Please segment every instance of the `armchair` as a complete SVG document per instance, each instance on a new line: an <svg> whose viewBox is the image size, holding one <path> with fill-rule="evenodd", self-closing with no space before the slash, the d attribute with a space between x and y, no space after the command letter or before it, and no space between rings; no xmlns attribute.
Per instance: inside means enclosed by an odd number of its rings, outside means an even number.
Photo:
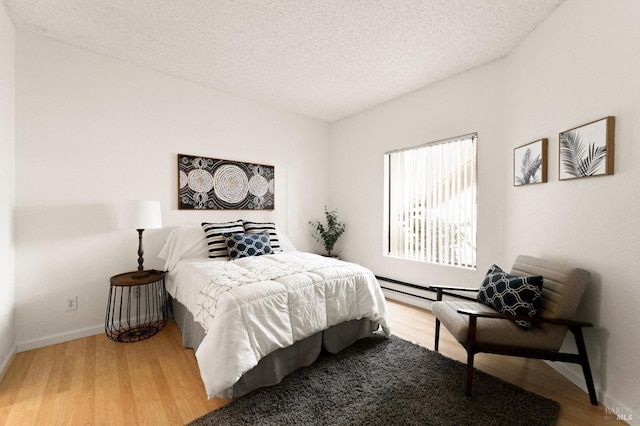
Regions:
<svg viewBox="0 0 640 426"><path fill-rule="evenodd" d="M432 312L436 318L435 341L435 348L437 352L441 325L446 327L467 352L467 362L465 395L471 395L474 354L482 352L581 364L591 403L598 406L598 403L582 331L582 327L592 327L590 323L572 320L576 311L590 275L587 271L569 266L529 256L520 255L516 260L510 273L519 276L528 276L541 275L543 279L542 295L538 315L533 317L509 315L498 311L482 303L469 301L443 301L443 292L456 291L479 291L475 289L445 286L430 286L436 293L436 301L432 306ZM574 335L578 353L564 353L559 351L568 330ZM527 320L533 325L527 330L515 325L514 320Z"/></svg>

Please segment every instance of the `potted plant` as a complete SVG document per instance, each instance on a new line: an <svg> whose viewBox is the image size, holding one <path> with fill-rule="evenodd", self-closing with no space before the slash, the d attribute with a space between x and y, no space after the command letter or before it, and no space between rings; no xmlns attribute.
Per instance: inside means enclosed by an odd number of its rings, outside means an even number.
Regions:
<svg viewBox="0 0 640 426"><path fill-rule="evenodd" d="M337 219L337 210L328 210L325 205L325 210L326 226L318 221L310 221L309 223L313 229L313 233L312 235L317 242L323 244L328 256L332 256L331 252L332 252L335 244L340 236L344 233L346 226Z"/></svg>

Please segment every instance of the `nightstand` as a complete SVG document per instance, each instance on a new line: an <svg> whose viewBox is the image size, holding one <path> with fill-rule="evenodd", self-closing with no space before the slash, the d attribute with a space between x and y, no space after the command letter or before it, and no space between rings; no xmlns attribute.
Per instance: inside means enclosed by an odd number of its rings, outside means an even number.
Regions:
<svg viewBox="0 0 640 426"><path fill-rule="evenodd" d="M160 331L166 325L168 318L168 304L167 295L164 283L165 277L165 272L152 270L143 272L130 272L113 276L110 280L110 288L105 320L105 333L112 340L119 342L137 342L151 337Z"/></svg>

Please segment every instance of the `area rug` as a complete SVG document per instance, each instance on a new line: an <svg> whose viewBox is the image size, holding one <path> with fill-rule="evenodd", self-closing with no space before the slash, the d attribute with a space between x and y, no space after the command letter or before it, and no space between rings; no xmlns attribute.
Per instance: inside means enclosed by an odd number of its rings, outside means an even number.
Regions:
<svg viewBox="0 0 640 426"><path fill-rule="evenodd" d="M324 354L311 366L300 369L289 375L278 385L257 390L231 403L192 422L191 426L216 425L486 425L556 425L560 407L558 403L527 391L477 370L474 374L472 397L464 397L465 365L415 344L393 336L391 338L375 337L363 339L336 355Z"/></svg>

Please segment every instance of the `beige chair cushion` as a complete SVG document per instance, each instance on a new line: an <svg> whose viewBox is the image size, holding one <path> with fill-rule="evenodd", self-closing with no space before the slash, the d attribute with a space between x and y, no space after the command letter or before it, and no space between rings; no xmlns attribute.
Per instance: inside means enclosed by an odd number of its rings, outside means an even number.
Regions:
<svg viewBox="0 0 640 426"><path fill-rule="evenodd" d="M511 321L498 319L480 318L477 321L476 340L477 342L515 346L525 348L536 348L554 351L558 350L566 332L566 327L555 327L544 329L534 326L528 330L524 330ZM432 308L433 313L449 331L459 343L464 344L467 340L469 316L457 313L457 309L471 309L483 312L497 312L488 306L478 302L445 301L433 303Z"/></svg>
<svg viewBox="0 0 640 426"><path fill-rule="evenodd" d="M544 279L542 299L539 316L554 318L573 319L590 274L584 270L529 256L518 256L510 273L523 276L542 275ZM558 351L563 341L568 327L552 325L534 326L529 330L524 330L511 321L498 319L479 318L477 324L476 342ZM469 316L457 313L458 309L472 309L484 312L496 312L492 308L478 302L454 301L433 302L432 312L460 343L465 344L467 339Z"/></svg>

